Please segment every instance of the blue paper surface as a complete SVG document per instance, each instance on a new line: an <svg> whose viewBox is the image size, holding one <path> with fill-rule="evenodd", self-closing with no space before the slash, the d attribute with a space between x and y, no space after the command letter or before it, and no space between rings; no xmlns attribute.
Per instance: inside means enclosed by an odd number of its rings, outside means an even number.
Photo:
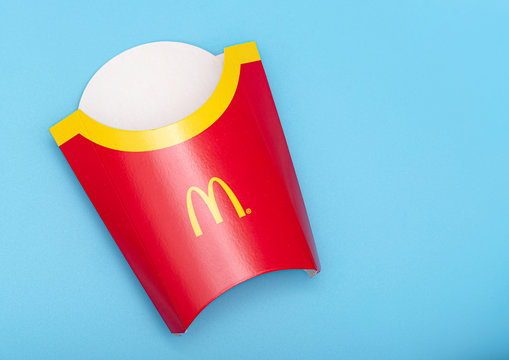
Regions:
<svg viewBox="0 0 509 360"><path fill-rule="evenodd" d="M142 2L72 1L25 2L5 0L0 4L0 119L2 123L0 165L0 359L262 359L503 359L509 357L509 23L509 3L502 1L425 1L201 2L146 1ZM185 41L219 54L225 46L254 40L258 44L302 188L322 264L322 273L310 281L304 272L290 271L266 275L244 283L213 302L197 319L184 337L171 335L119 251L49 133L48 128L76 109L82 92L92 74L111 57L135 45L158 40Z"/></svg>

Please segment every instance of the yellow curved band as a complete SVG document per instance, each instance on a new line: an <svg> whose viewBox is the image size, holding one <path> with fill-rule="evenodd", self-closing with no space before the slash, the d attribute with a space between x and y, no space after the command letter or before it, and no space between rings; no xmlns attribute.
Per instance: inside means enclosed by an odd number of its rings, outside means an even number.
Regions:
<svg viewBox="0 0 509 360"><path fill-rule="evenodd" d="M94 120L79 109L52 127L50 131L59 146L66 142L78 134L99 145L116 150L136 152L155 150L179 144L201 133L213 124L226 110L234 96L238 84L241 64L248 63L260 60L259 54L255 42L250 42L225 48L223 70L218 85L209 99L195 112L181 120L167 126L152 130L137 131L123 130L109 127Z"/></svg>

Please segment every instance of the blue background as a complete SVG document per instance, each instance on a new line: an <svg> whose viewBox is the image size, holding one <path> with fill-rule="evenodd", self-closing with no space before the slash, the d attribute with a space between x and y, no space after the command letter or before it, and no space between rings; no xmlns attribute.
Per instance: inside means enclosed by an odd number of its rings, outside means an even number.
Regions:
<svg viewBox="0 0 509 360"><path fill-rule="evenodd" d="M138 2L72 1L29 2L5 0L0 3L0 142L1 146L0 265L0 358L5 359L206 359L318 358L366 359L509 359L509 108L509 3L505 1L378 1L242 2L142 1ZM82 91L92 74L112 56L135 45L158 40L174 40L192 43L215 53L232 44L257 41L299 177L323 267L321 274L311 280L301 271L276 272L244 283L219 298L198 317L184 337L172 337L115 245L49 133L49 127L76 109Z"/></svg>

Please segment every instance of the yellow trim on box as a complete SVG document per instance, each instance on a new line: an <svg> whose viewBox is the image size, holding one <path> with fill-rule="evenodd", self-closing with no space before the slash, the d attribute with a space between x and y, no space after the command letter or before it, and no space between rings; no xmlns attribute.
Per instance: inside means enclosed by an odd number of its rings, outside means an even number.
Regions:
<svg viewBox="0 0 509 360"><path fill-rule="evenodd" d="M50 131L59 146L66 142L78 134L99 145L112 149L123 151L137 152L155 150L179 144L201 133L213 124L224 112L232 100L238 85L241 64L248 63L260 60L259 54L255 42L250 42L225 48L223 70L218 85L209 99L195 112L181 120L167 126L152 130L136 131L116 129L102 124L94 120L79 109L52 127Z"/></svg>

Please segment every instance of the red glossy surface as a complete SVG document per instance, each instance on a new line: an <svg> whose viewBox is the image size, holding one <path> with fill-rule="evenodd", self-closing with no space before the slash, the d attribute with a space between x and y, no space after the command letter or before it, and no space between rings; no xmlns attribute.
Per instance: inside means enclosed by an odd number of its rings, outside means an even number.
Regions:
<svg viewBox="0 0 509 360"><path fill-rule="evenodd" d="M238 88L230 105L223 115L207 130L186 142L165 149L143 152L123 152L99 146L79 135L61 145L61 149L108 229L169 328L173 333L182 333L205 306L228 289L259 274L284 269L310 269L319 271L320 267L308 219L292 163L261 62L242 64ZM220 184L214 183L214 193L223 222L217 223L205 202L196 192L191 197L203 235L197 236L191 224L186 201L187 190L194 185L206 193L209 180L214 177L222 179L233 191L246 213L245 217L240 217Z"/></svg>

